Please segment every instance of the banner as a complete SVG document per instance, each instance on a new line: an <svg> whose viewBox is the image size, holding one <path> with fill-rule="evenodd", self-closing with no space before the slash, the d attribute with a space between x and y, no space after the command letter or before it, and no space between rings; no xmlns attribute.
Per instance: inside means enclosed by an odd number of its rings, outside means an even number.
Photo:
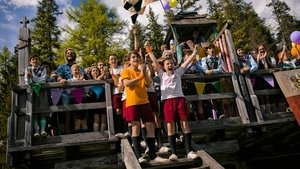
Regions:
<svg viewBox="0 0 300 169"><path fill-rule="evenodd" d="M297 122L300 127L300 111L299 107L300 99L300 69L294 69L296 70L292 70L284 71L274 72L275 77L292 111L294 116L297 121Z"/></svg>

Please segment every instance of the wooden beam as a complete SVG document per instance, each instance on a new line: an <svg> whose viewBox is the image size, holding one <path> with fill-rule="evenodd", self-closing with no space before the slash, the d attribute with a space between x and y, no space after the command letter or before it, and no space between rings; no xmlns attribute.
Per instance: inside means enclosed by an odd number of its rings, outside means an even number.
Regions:
<svg viewBox="0 0 300 169"><path fill-rule="evenodd" d="M142 169L142 168L137 159L132 148L127 139L122 139L121 142L121 148L122 148L121 150L123 161L126 167L126 169Z"/></svg>
<svg viewBox="0 0 300 169"><path fill-rule="evenodd" d="M203 161L208 165L210 169L226 169L222 166L214 159L208 154L203 150L198 150L197 153L200 158L202 158Z"/></svg>
<svg viewBox="0 0 300 169"><path fill-rule="evenodd" d="M232 92L228 93L214 93L210 94L194 95L187 95L185 96L186 100L191 101L205 100L216 99L224 99L235 98L236 94Z"/></svg>
<svg viewBox="0 0 300 169"><path fill-rule="evenodd" d="M106 103L104 102L97 102L95 103L91 103L73 104L68 105L52 106L34 107L33 110L34 110L34 114L43 114L51 112L59 112L72 111L85 110L98 109L102 108L106 108ZM21 111L25 113L26 112L26 108L22 108Z"/></svg>

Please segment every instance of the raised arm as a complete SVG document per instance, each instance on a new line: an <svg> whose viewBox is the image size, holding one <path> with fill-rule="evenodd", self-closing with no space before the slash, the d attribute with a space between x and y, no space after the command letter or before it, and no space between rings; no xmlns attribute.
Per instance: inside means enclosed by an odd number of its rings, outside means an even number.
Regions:
<svg viewBox="0 0 300 169"><path fill-rule="evenodd" d="M189 56L183 64L181 64L182 69L183 68L186 68L193 60L196 55L197 55L198 51L198 45L195 45L193 53Z"/></svg>
<svg viewBox="0 0 300 169"><path fill-rule="evenodd" d="M152 47L150 42L148 41L147 41L144 46L148 55L152 61L153 63L154 69L155 67L156 72L159 72L161 69L161 67L154 55L152 51Z"/></svg>

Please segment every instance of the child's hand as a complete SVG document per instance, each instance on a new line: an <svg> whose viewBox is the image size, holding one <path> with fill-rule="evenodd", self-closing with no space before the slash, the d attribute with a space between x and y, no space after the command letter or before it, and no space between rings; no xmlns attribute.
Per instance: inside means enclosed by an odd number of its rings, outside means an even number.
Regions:
<svg viewBox="0 0 300 169"><path fill-rule="evenodd" d="M27 76L28 78L32 78L33 77L32 72L27 72Z"/></svg>
<svg viewBox="0 0 300 169"><path fill-rule="evenodd" d="M150 42L148 41L146 41L144 45L145 48L147 53L151 53L152 51L152 46Z"/></svg>

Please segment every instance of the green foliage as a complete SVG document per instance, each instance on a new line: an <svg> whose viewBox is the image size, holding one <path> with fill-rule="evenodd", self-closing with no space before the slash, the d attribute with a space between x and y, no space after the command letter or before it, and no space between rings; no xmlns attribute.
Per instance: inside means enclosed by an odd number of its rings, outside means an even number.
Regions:
<svg viewBox="0 0 300 169"><path fill-rule="evenodd" d="M136 23L132 29L134 28L137 34L137 39L138 43L137 45L139 49L143 48L143 45L147 39L146 36L145 31L146 33L146 27L141 24L142 23L137 22ZM134 39L133 32L134 31L130 30L129 35L129 49L130 51L134 50Z"/></svg>
<svg viewBox="0 0 300 169"><path fill-rule="evenodd" d="M219 3L215 3L211 0L208 0L209 6L209 16L216 20L218 25L218 30L221 30L225 23L229 23L231 26L231 30L235 46L240 46L244 47L245 51L248 51L252 49L255 49L257 45L262 44L266 44L269 48L274 49L274 40L271 33L269 28L265 25L265 21L258 16L256 12L255 12L251 3L247 3L243 0L219 0Z"/></svg>
<svg viewBox="0 0 300 169"><path fill-rule="evenodd" d="M61 13L59 11L59 7L56 3L55 0L44 0L37 2L39 3L37 7L37 15L32 21L34 24L31 35L32 43L32 53L37 55L41 57L43 61L47 61L53 64L53 60L55 55L55 51L60 48L60 44L59 37L61 33L57 25L57 21L56 16L60 15Z"/></svg>
<svg viewBox="0 0 300 169"><path fill-rule="evenodd" d="M77 51L77 56L82 58L81 64L85 67L89 66L95 63L100 60L106 60L111 51L117 51L116 54L119 55L123 55L123 46L115 45L123 31L126 23L120 19L117 13L115 8L110 9L104 2L95 0L83 0L79 7L74 9L70 9L67 14L70 21L74 22L76 26L74 28L66 27L65 29L69 35L62 46L61 50L56 53L60 56L64 56L62 54L66 49L71 47ZM62 62L63 59L61 57L57 62Z"/></svg>
<svg viewBox="0 0 300 169"><path fill-rule="evenodd" d="M278 26L276 29L276 45L277 43L280 47L284 44L288 44L289 45L286 46L291 47L290 43L291 45L290 35L293 31L297 30L297 23L295 17L293 16L289 13L290 9L286 3L279 0L275 1L270 2L272 3L267 4L267 6L272 8L273 9L273 13L275 17L278 24Z"/></svg>
<svg viewBox="0 0 300 169"><path fill-rule="evenodd" d="M149 8L149 14L147 14L147 17L149 21L149 23L146 27L146 37L151 43L153 48L153 52L155 56L161 56L161 50L160 48L163 43L164 37L163 30L163 26L158 23L158 15L155 15L155 14L152 9L153 8Z"/></svg>
<svg viewBox="0 0 300 169"><path fill-rule="evenodd" d="M18 74L17 71L17 59L16 55L12 55L10 51L5 46L0 54L0 101L1 99L0 106L0 141L2 141L2 145L0 145L0 157L6 157L6 153L7 133L7 120L10 115L11 107L11 92L12 88L11 87L13 83L17 83ZM0 158L0 166L3 166L3 169L6 164L6 158Z"/></svg>

